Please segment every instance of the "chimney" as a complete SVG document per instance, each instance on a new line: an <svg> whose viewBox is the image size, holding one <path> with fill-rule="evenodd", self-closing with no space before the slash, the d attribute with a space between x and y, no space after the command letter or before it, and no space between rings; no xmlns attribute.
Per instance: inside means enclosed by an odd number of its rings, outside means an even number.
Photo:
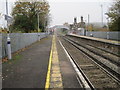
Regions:
<svg viewBox="0 0 120 90"><path fill-rule="evenodd" d="M83 22L83 16L81 16L81 22Z"/></svg>
<svg viewBox="0 0 120 90"><path fill-rule="evenodd" d="M77 23L77 18L75 16L74 21L74 23Z"/></svg>

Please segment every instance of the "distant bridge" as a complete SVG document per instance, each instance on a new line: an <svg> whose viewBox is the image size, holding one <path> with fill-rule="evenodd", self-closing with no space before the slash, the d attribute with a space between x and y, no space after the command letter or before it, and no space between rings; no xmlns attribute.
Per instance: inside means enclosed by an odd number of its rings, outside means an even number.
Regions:
<svg viewBox="0 0 120 90"><path fill-rule="evenodd" d="M68 30L71 29L69 27L62 25L57 25L52 28L64 28Z"/></svg>

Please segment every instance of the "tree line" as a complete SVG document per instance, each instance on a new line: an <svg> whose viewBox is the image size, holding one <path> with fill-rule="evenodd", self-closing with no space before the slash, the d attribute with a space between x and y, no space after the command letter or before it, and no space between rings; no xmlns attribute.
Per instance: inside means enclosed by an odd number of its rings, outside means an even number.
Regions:
<svg viewBox="0 0 120 90"><path fill-rule="evenodd" d="M16 0L14 7L12 11L13 21L12 25L10 25L10 30L13 32L17 32L15 31L19 32L18 31L27 33L30 32L44 32L46 27L50 22L51 18L50 19L50 15L49 11L50 13L49 7L50 9L49 3L45 0L27 0L27 2L24 2L24 0L18 0L17 2ZM113 4L109 9L108 13L106 13L108 17L110 20L108 24L110 32L111 31L120 31L120 1L118 0L113 0L114 2ZM40 28L38 31L38 14L39 16L39 28ZM0 15L1 17L1 13Z"/></svg>
<svg viewBox="0 0 120 90"><path fill-rule="evenodd" d="M50 7L48 2L44 0L38 0L40 1L36 0L29 0L29 2L25 2L21 0L19 0L15 2L15 5L12 11L13 21L12 25L10 26L10 30L13 32L17 31L18 33L18 31L26 33L33 32L43 32L45 31L45 27L49 24L50 17L49 12L50 10L49 9ZM38 15L39 17L39 31L38 28Z"/></svg>
<svg viewBox="0 0 120 90"><path fill-rule="evenodd" d="M120 31L120 0L114 0L114 2L110 9L109 8L109 12L105 14L109 15L108 16L109 19L110 17L110 22L108 23L109 27L109 30L112 31Z"/></svg>

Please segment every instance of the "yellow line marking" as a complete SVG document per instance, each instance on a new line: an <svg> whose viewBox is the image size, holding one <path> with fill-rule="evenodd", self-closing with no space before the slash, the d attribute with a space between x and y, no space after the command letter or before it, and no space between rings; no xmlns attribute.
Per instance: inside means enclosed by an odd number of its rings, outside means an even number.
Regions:
<svg viewBox="0 0 120 90"><path fill-rule="evenodd" d="M50 54L49 63L47 75L46 79L45 90L48 90L50 88L63 88L62 80L60 70L59 62L58 55L57 51L56 44L55 36L53 36L51 50Z"/></svg>
<svg viewBox="0 0 120 90"><path fill-rule="evenodd" d="M45 90L49 90L48 89L50 85L50 73L52 60L52 56L53 52L52 54L53 44L53 40L52 38L52 43L50 55L49 62L48 70L46 79Z"/></svg>
<svg viewBox="0 0 120 90"><path fill-rule="evenodd" d="M63 88L62 78L61 75L59 62L57 48L56 43L56 39L54 35L53 37L53 53L52 62L51 73L50 77L51 76L50 84L50 88Z"/></svg>

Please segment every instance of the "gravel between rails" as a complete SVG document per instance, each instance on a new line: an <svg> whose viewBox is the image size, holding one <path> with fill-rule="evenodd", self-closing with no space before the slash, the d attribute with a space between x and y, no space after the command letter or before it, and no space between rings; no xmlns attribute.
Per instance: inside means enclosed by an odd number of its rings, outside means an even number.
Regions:
<svg viewBox="0 0 120 90"><path fill-rule="evenodd" d="M79 50L72 45L61 38L60 39L67 50L72 56L74 59L78 64L83 71L92 83L94 86L94 87L99 89L102 88L100 89L107 88L113 88L115 89L118 88L116 89L120 88L120 85L116 82L110 77L98 66L92 61L91 60L91 59L87 57Z"/></svg>

